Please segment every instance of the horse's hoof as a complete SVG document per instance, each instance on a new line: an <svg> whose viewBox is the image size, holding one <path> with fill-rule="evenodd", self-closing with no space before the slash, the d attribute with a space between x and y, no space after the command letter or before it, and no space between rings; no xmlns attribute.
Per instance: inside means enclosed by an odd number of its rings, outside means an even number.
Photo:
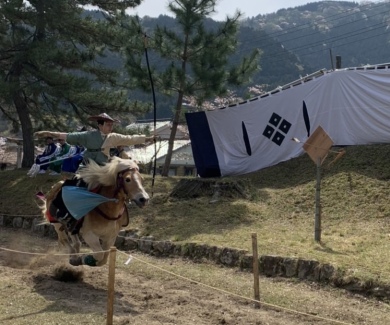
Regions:
<svg viewBox="0 0 390 325"><path fill-rule="evenodd" d="M83 264L82 261L82 260L81 256L73 256L69 259L69 263L73 266L79 266Z"/></svg>
<svg viewBox="0 0 390 325"><path fill-rule="evenodd" d="M84 258L84 262L83 264L90 266L96 266L97 264L97 260L91 255L86 255Z"/></svg>

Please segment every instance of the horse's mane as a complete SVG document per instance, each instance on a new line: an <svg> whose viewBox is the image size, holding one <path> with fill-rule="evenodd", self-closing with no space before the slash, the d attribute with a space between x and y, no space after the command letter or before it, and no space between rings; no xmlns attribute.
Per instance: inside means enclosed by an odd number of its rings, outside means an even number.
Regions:
<svg viewBox="0 0 390 325"><path fill-rule="evenodd" d="M122 159L118 157L113 157L111 161L102 166L91 160L89 162L85 167L80 169L76 176L78 178L82 178L88 185L88 189L92 189L98 187L99 185L108 186L112 186L116 184L117 174L122 171L131 168L138 168L137 164L133 160L127 159Z"/></svg>

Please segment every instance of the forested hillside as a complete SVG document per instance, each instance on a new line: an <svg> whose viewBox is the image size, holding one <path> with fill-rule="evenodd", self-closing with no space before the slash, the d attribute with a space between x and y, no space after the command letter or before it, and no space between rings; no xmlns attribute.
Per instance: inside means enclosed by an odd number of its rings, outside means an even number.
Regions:
<svg viewBox="0 0 390 325"><path fill-rule="evenodd" d="M242 20L240 30L238 34L238 44L237 51L230 59L230 63L236 63L244 56L249 54L254 48L261 49L262 53L259 64L261 68L252 78L251 83L234 90L238 96L245 97L251 96L247 91L249 86L262 85L264 90L270 90L321 69L331 69L336 67L335 56L341 56L341 67L351 67L390 62L390 2L367 2L333 1L320 1L293 8L282 9L272 14L260 15ZM140 19L142 29L148 36L153 37L152 31L155 26L165 26L170 29L177 30L175 19L161 14L158 18L144 17ZM156 87L157 118L172 118L172 111L176 98L162 95ZM113 54L108 52L105 58L101 58L106 66L120 72L120 78L127 79L123 58L117 53ZM151 108L154 100L151 93L146 93L136 89L131 89L129 98L148 103ZM149 51L149 59L152 66L162 70L169 66L170 62ZM206 23L207 28L214 29L219 23L209 18ZM102 19L102 13L95 11L88 11L87 15L92 15L96 19ZM151 112L143 116L138 116L138 119L153 118L153 113Z"/></svg>
<svg viewBox="0 0 390 325"><path fill-rule="evenodd" d="M271 37L280 42L283 47L296 55L302 64L315 70L324 68L332 70L331 52L333 55L333 67L335 67L335 55L341 56L343 67L359 66L369 64L386 63L390 61L390 32L389 28L390 20L390 3L386 1L380 2L364 2L360 3L345 1L322 1L292 8L282 9L273 14L259 15L244 21L243 25L259 31L264 31ZM270 56L269 60L274 63L279 62L282 58L269 47Z"/></svg>
<svg viewBox="0 0 390 325"><path fill-rule="evenodd" d="M230 58L230 63L236 63L249 54L255 48L261 49L263 53L262 58L260 62L261 70L254 75L250 84L233 89L238 96L245 97L249 96L247 89L252 85L263 85L264 89L269 90L296 79L301 75L312 72L310 68L308 69L298 61L294 54L281 47L279 42L271 37L264 31L242 26L238 34L238 49L234 55ZM164 26L172 30L178 30L174 18L165 15L161 15L157 18L144 17L140 22L144 33L150 37L154 36L150 33L157 25L161 27ZM175 101L175 98L164 96L156 89L157 102L158 106L157 114L159 118L171 117L172 113L172 107ZM161 71L171 64L171 62L160 57L150 49L148 55L151 66L156 68ZM110 68L119 69L124 64L120 56L108 54L103 62ZM137 99L148 102L152 102L152 94L135 90L131 94ZM205 24L207 29L216 29L219 23L209 18ZM276 54L280 59L277 63L271 58ZM99 12L91 13L98 19L101 16ZM151 118L153 113L149 113L143 118ZM126 79L126 74L121 75Z"/></svg>
<svg viewBox="0 0 390 325"><path fill-rule="evenodd" d="M390 2L367 2L361 3L345 1L320 1L292 8L282 9L273 14L259 15L242 21L238 39L239 44L237 52L231 57L231 62L236 62L254 48L258 48L263 52L260 61L261 70L254 75L251 84L234 90L240 96L244 97L249 95L247 91L249 85L263 85L265 90L270 90L297 79L301 76L312 73L323 68L331 69L336 67L335 56L341 56L341 67L351 67L390 62ZM157 25L166 26L171 29L176 29L175 20L168 16L162 15L157 18L145 17L140 20L146 34ZM157 94L158 117L170 117L173 99ZM150 61L152 65L164 68L170 63L150 52ZM151 94L147 94L136 91L133 95L143 101L152 101ZM120 66L120 57L115 58L107 58L107 62ZM207 28L214 28L219 23L210 19L207 23ZM151 112L144 118L152 118Z"/></svg>

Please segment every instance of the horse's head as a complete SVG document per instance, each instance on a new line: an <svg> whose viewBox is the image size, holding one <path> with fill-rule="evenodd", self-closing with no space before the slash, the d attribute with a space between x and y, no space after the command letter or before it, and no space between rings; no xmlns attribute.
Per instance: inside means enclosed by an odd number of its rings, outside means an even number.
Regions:
<svg viewBox="0 0 390 325"><path fill-rule="evenodd" d="M116 189L114 195L122 191L123 191L127 199L132 201L142 208L149 202L149 196L146 192L142 184L142 178L137 164L133 161L129 159L122 159L114 156L111 161L104 166L100 166L92 160L89 163L85 168L81 169L77 175L78 178L82 178L88 185L89 190L101 186L114 186Z"/></svg>
<svg viewBox="0 0 390 325"><path fill-rule="evenodd" d="M142 184L142 177L139 171L138 166L134 163L135 166L131 166L128 168L118 173L117 180L117 189L120 190L122 188L128 199L135 203L138 207L142 208L148 203L150 198L144 188Z"/></svg>

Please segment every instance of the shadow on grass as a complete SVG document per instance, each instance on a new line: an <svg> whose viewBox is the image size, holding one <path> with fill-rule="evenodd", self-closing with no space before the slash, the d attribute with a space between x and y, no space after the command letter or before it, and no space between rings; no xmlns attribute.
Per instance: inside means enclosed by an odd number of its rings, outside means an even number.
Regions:
<svg viewBox="0 0 390 325"><path fill-rule="evenodd" d="M107 275L99 275L101 269L96 272L89 268L85 272L94 273L96 284L91 284L82 279L74 282L65 282L57 280L50 274L40 274L33 277L33 287L35 291L47 300L52 301L54 303L39 312L49 312L56 312L61 311L73 314L96 313L106 314L107 305ZM120 299L124 297L123 292L115 291L115 301L117 302L115 307L117 315L123 314L127 314L130 309L133 315L135 311L134 305L130 304L127 300ZM92 281L89 277L88 281Z"/></svg>
<svg viewBox="0 0 390 325"><path fill-rule="evenodd" d="M320 247L316 247L315 250L321 252L336 255L349 255L347 254L342 252L336 251L330 247L323 243L319 243Z"/></svg>

